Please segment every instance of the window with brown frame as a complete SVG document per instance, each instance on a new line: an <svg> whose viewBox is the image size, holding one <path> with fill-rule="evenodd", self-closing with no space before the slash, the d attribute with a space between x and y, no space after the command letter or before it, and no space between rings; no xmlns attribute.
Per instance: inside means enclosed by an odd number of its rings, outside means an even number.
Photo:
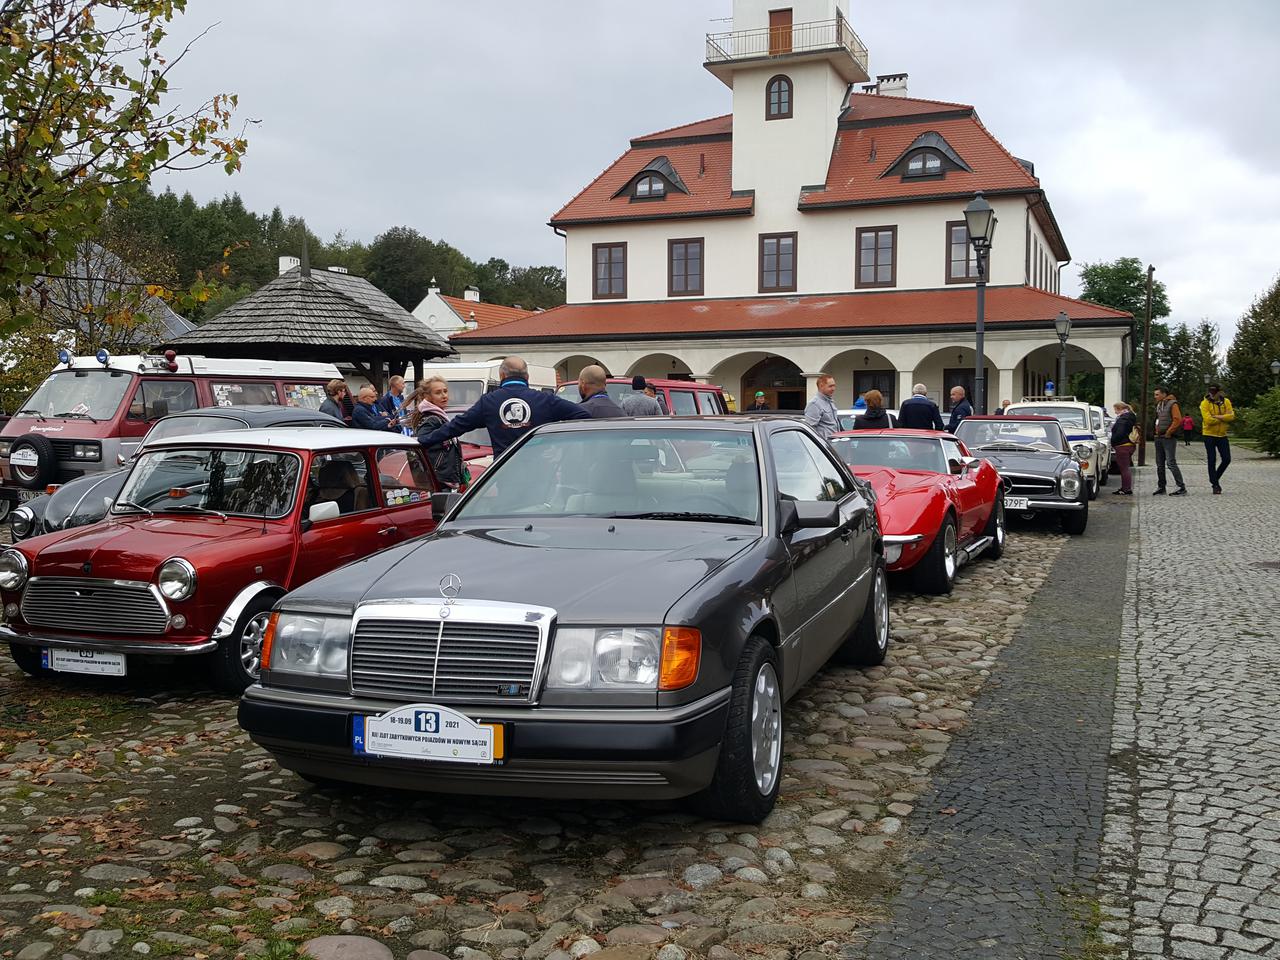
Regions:
<svg viewBox="0 0 1280 960"><path fill-rule="evenodd" d="M896 226L861 227L856 231L857 267L855 288L896 286Z"/></svg>
<svg viewBox="0 0 1280 960"><path fill-rule="evenodd" d="M702 295L704 291L704 275L703 238L669 239L668 246L669 279L668 284L668 296L674 297L679 296Z"/></svg>
<svg viewBox="0 0 1280 960"><path fill-rule="evenodd" d="M779 75L770 79L767 85L766 109L765 120L787 119L793 117L793 88L791 79L784 75Z"/></svg>
<svg viewBox="0 0 1280 960"><path fill-rule="evenodd" d="M947 260L946 283L967 283L978 279L978 262L968 236L966 221L948 221L946 225L947 247Z"/></svg>
<svg viewBox="0 0 1280 960"><path fill-rule="evenodd" d="M593 299L620 299L626 297L626 273L627 243L617 243L615 244L593 244L592 248L594 269L593 290Z"/></svg>
<svg viewBox="0 0 1280 960"><path fill-rule="evenodd" d="M789 233L761 234L759 238L759 292L793 292L797 289L796 267L797 235L794 231Z"/></svg>

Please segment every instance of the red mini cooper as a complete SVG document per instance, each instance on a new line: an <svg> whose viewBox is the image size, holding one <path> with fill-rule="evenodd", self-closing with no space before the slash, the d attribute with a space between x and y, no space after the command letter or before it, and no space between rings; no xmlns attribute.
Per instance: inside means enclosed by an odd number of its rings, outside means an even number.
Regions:
<svg viewBox="0 0 1280 960"><path fill-rule="evenodd" d="M36 677L52 671L123 676L131 658L206 655L219 687L237 694L257 678L262 638L272 604L286 592L336 568L435 529L430 497L437 485L416 439L381 432L277 428L215 433L156 441L139 456L105 520L92 525L33 538L0 553L1 639L7 640L18 667Z"/></svg>

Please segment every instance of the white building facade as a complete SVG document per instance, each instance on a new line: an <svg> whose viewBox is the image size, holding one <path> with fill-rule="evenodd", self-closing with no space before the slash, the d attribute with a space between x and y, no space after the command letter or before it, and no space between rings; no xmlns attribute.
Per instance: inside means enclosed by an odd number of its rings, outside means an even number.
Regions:
<svg viewBox="0 0 1280 960"><path fill-rule="evenodd" d="M678 376L718 383L742 399L761 389L774 407L802 406L823 371L835 375L841 405L874 386L895 406L920 381L943 403L951 385L973 386L977 272L961 211L978 191L990 201L999 220L988 266L986 366L988 404L1042 391L1055 374L1060 346L1052 322L1063 311L1074 321L1068 348L1068 371L1099 374L1107 402L1122 398L1131 345L1130 316L1058 294L1059 271L1070 254L1032 164L1014 157L989 133L970 105L907 98L905 74L868 82L866 49L848 24L844 0L797 0L782 10L760 0L735 0L733 31L707 37L706 68L732 90L732 113L636 138L627 151L550 220L565 235L567 304L539 315L455 335L452 342L466 357L515 351L572 379L586 362L599 362L615 375Z"/></svg>

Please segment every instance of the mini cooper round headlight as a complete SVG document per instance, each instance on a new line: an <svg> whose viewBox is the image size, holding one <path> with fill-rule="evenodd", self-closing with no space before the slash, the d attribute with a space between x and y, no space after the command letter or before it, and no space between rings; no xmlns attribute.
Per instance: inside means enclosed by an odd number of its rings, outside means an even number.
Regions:
<svg viewBox="0 0 1280 960"><path fill-rule="evenodd" d="M157 575L157 585L164 596L171 600L185 600L194 593L196 586L196 572L189 562L180 558L172 558L162 563Z"/></svg>
<svg viewBox="0 0 1280 960"><path fill-rule="evenodd" d="M20 551L9 549L0 554L0 589L11 590L20 590L26 582L28 575L28 564L24 555Z"/></svg>
<svg viewBox="0 0 1280 960"><path fill-rule="evenodd" d="M1093 448L1087 444L1077 444L1072 447L1074 453L1079 460L1087 460L1091 458L1093 454Z"/></svg>
<svg viewBox="0 0 1280 960"><path fill-rule="evenodd" d="M19 539L27 537L31 532L34 525L34 515L28 507L23 506L16 509L10 514L9 521L12 535Z"/></svg>

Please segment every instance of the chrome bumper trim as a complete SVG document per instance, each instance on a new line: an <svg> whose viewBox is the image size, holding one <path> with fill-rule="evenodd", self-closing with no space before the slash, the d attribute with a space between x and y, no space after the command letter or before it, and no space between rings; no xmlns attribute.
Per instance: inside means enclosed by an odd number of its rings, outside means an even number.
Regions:
<svg viewBox="0 0 1280 960"><path fill-rule="evenodd" d="M133 642L62 636L51 634L19 633L6 625L0 625L0 641L36 646L99 650L105 652L140 655L197 655L214 651L218 646L218 641L212 639L191 644L177 643L166 641L144 642Z"/></svg>
<svg viewBox="0 0 1280 960"><path fill-rule="evenodd" d="M1085 509L1085 505L1078 501L1055 501L1029 500L1027 510L1041 509L1077 511Z"/></svg>
<svg viewBox="0 0 1280 960"><path fill-rule="evenodd" d="M909 544L919 542L925 539L925 534L918 534L916 535L885 535L881 538L884 544Z"/></svg>

